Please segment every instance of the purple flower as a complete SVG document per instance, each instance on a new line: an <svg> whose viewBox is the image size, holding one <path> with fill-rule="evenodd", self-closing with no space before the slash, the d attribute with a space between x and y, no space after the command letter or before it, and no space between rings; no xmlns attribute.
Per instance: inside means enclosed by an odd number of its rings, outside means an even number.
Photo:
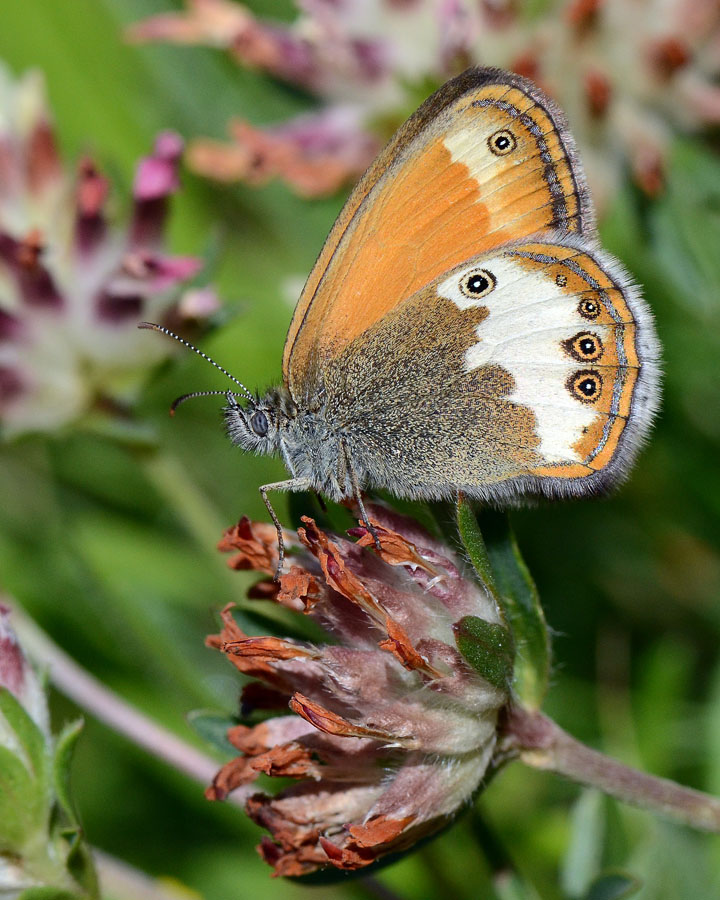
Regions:
<svg viewBox="0 0 720 900"><path fill-rule="evenodd" d="M200 259L169 255L162 246L170 197L177 189L182 140L172 132L159 135L152 153L138 164L133 190L133 205L129 225L119 229L109 221L106 210L110 184L90 157L82 160L75 174L67 172L58 154L51 118L46 106L42 78L32 71L16 83L3 68L0 72L0 366L0 421L6 437L30 430L52 431L94 410L130 403L150 367L172 350L167 344L139 339L135 325L140 318L177 319L177 290L200 270Z"/></svg>
<svg viewBox="0 0 720 900"><path fill-rule="evenodd" d="M298 17L290 26L258 19L243 6L229 0L186 0L187 11L152 17L132 27L129 36L138 41L160 40L224 48L238 63L258 69L312 92L321 104L322 113L304 120L323 136L327 112L349 108L344 140L326 150L324 166L334 154L336 171L348 182L361 174L373 151L372 138L388 137L388 125L399 123L426 94L460 69L471 64L494 65L529 76L549 92L567 112L600 207L611 196L627 170L650 196L662 189L666 152L673 132L695 130L720 122L720 8L715 0L649 0L645 3L629 3L625 0L553 0L541 15L523 16L513 0L297 0ZM294 178L295 170L316 161L294 140L293 129L277 125L262 131L246 125L234 131L231 145L203 142L197 153L191 144L191 164L204 174L212 175L208 159L216 159L223 177L258 182L273 175L284 179L301 193L326 193L335 187L339 178ZM281 149L295 164L273 165ZM352 142L357 141L357 153L348 152Z"/></svg>
<svg viewBox="0 0 720 900"><path fill-rule="evenodd" d="M245 181L255 185L261 185L276 177L281 178L302 196L315 196L333 193L365 169L379 149L379 141L363 128L361 117L355 108L348 106L334 106L314 114L298 117L284 124L264 129L255 128L245 121L233 121L230 126L231 144L202 138L191 143L188 153L188 164L196 173L224 181Z"/></svg>
<svg viewBox="0 0 720 900"><path fill-rule="evenodd" d="M264 580L250 594L272 600L320 622L334 641L328 644L246 635L236 624L230 607L223 611L223 632L208 639L209 645L222 651L241 673L255 679L242 690L243 712L292 710L251 726L232 727L227 736L242 754L221 769L206 795L219 800L238 787L245 791L247 813L270 832L258 850L278 875L300 875L325 866L356 870L387 853L406 849L422 837L438 830L470 799L481 783L495 747L498 710L508 701L509 652L503 642L507 632L489 592L464 576L453 552L411 520L377 505L368 510L383 547L378 552L364 522L350 532L358 541L328 536L307 518L296 539L287 533L290 568L278 585ZM232 567L273 573L277 560L275 528L244 520L225 534L219 548L233 552ZM297 784L272 796L250 793L248 786L261 774L298 779ZM458 649L480 632L486 668L471 667Z"/></svg>

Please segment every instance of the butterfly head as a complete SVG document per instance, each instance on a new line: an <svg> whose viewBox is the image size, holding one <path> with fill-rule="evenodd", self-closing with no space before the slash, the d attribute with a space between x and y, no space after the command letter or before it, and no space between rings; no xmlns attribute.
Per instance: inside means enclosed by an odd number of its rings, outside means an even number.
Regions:
<svg viewBox="0 0 720 900"><path fill-rule="evenodd" d="M297 412L287 394L279 390L270 391L265 397L261 398L254 394L234 376L198 348L163 326L142 321L138 327L161 333L177 341L196 353L220 371L236 384L240 390L231 391L217 390L192 392L178 397L171 406L171 415L185 401L194 397L217 395L225 396L227 403L223 410L227 432L232 441L243 448L261 454L271 454L279 448L281 430L296 416ZM245 399L246 405L242 405L238 398Z"/></svg>
<svg viewBox="0 0 720 900"><path fill-rule="evenodd" d="M293 404L285 394L279 390L272 390L264 398L253 398L246 407L240 404L234 392L227 392L227 404L223 410L227 433L233 443L247 450L260 454L271 454L279 450L282 435L296 414Z"/></svg>

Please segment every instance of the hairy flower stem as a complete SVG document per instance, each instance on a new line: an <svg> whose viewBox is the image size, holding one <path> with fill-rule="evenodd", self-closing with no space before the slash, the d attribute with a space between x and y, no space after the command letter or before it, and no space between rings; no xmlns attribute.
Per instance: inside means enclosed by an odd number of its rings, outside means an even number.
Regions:
<svg viewBox="0 0 720 900"><path fill-rule="evenodd" d="M720 833L720 799L699 791L681 786L670 780L643 773L586 746L571 736L543 714L516 707L509 710L501 726L501 750L511 758L517 758L531 767L554 772L572 780L598 789L620 800L697 829Z"/></svg>
<svg viewBox="0 0 720 900"><path fill-rule="evenodd" d="M13 603L13 623L24 647L37 665L48 670L50 679L57 689L83 709L108 726L168 765L204 785L211 781L217 769L217 762L167 730L126 702L78 664L51 640L17 605ZM242 791L237 791L229 800L242 806L246 798Z"/></svg>

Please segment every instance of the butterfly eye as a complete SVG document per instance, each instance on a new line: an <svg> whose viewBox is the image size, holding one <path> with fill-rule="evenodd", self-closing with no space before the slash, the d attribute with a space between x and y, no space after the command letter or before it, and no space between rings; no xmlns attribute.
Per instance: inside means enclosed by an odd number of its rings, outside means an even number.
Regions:
<svg viewBox="0 0 720 900"><path fill-rule="evenodd" d="M459 284L460 291L467 297L473 299L477 299L483 297L491 292L496 287L496 280L492 273L487 270L481 269L475 269L465 274L462 278Z"/></svg>
<svg viewBox="0 0 720 900"><path fill-rule="evenodd" d="M595 403L599 397L602 389L602 379L599 373L593 370L583 370L577 372L568 379L567 388L574 397L584 403Z"/></svg>
<svg viewBox="0 0 720 900"><path fill-rule="evenodd" d="M597 301L589 299L583 299L578 306L578 311L580 315L587 319L595 320L600 313L600 306Z"/></svg>
<svg viewBox="0 0 720 900"><path fill-rule="evenodd" d="M603 352L603 346L599 337L593 333L587 332L580 332L572 338L562 342L564 348L567 353L580 362L595 361L601 357Z"/></svg>
<svg viewBox="0 0 720 900"><path fill-rule="evenodd" d="M517 140L511 130L503 129L492 134L488 139L488 144L490 151L496 155L503 156L512 152L517 145Z"/></svg>
<svg viewBox="0 0 720 900"><path fill-rule="evenodd" d="M256 411L250 419L250 426L257 436L264 437L268 431L268 421L264 412L260 411Z"/></svg>

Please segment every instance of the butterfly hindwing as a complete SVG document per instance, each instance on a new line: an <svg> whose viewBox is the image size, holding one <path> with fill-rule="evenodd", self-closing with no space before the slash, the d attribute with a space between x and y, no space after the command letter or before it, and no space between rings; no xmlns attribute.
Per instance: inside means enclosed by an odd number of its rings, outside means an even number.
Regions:
<svg viewBox="0 0 720 900"><path fill-rule="evenodd" d="M529 80L494 69L472 69L445 85L408 120L371 167L348 200L317 261L298 303L286 342L283 363L284 379L294 397L301 396L316 373L318 359L338 354L343 347L430 281L469 257L549 228L577 234L594 233L593 215L575 150L562 113Z"/></svg>
<svg viewBox="0 0 720 900"><path fill-rule="evenodd" d="M330 403L343 409L352 456L365 476L401 495L440 496L460 488L484 497L496 498L528 490L561 495L600 488L628 465L657 404L657 350L650 315L628 276L613 259L581 239L562 236L512 243L464 262L414 294L346 346L326 371Z"/></svg>

